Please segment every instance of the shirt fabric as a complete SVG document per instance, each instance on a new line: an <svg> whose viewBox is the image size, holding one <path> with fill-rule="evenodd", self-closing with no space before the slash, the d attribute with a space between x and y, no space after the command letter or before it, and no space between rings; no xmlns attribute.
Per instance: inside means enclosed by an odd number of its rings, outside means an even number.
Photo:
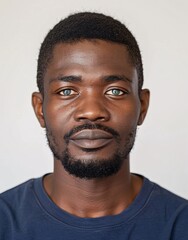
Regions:
<svg viewBox="0 0 188 240"><path fill-rule="evenodd" d="M42 178L32 179L12 189L0 194L0 240L72 240L76 239L85 240L170 240L188 240L188 201L182 198L177 196L156 184L144 178L142 189L131 205L121 213L117 215L94 218L83 218L74 216L64 211L54 204L48 196L43 187Z"/></svg>

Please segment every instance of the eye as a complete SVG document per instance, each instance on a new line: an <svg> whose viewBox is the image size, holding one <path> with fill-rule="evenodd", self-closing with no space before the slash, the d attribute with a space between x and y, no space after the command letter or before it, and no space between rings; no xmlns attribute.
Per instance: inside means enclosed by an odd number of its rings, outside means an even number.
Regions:
<svg viewBox="0 0 188 240"><path fill-rule="evenodd" d="M108 90L106 93L107 95L120 96L125 94L126 92L119 89L110 89L112 90Z"/></svg>
<svg viewBox="0 0 188 240"><path fill-rule="evenodd" d="M77 93L77 92L71 89L64 89L58 92L58 93L63 96L65 96L76 95Z"/></svg>

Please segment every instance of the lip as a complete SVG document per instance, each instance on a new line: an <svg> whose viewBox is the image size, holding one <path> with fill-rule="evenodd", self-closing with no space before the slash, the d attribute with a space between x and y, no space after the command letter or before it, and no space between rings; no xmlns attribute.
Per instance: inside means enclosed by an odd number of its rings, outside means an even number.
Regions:
<svg viewBox="0 0 188 240"><path fill-rule="evenodd" d="M73 143L77 146L84 149L94 149L101 148L105 146L110 143L113 139L113 135L102 130L96 129L86 129L72 135L70 139L72 143Z"/></svg>

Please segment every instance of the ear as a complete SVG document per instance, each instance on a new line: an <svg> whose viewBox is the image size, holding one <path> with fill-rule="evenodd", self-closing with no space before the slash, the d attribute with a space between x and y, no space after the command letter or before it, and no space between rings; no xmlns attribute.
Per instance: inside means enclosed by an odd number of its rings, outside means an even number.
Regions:
<svg viewBox="0 0 188 240"><path fill-rule="evenodd" d="M138 125L141 125L143 122L147 113L147 112L149 105L150 93L148 89L142 89L140 93L140 97L141 107L140 114L138 122Z"/></svg>
<svg viewBox="0 0 188 240"><path fill-rule="evenodd" d="M43 98L42 94L38 92L34 92L32 95L32 105L36 116L41 126L41 127L45 128L45 123L43 115L43 107L42 109L43 103Z"/></svg>

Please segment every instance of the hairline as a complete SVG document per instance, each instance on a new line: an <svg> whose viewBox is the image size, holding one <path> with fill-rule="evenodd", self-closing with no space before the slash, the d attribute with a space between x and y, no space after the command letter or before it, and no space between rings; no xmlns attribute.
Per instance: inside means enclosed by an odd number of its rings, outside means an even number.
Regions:
<svg viewBox="0 0 188 240"><path fill-rule="evenodd" d="M130 51L128 45L121 42L115 41L110 40L101 38L74 38L76 39L60 40L50 46L50 50L47 52L49 53L48 58L46 62L44 71L43 72L43 86L42 91L39 90L42 95L44 96L44 80L46 72L50 64L53 59L54 55L54 49L59 45L64 44L68 44L72 45L76 44L80 42L88 41L90 42L94 42L97 44L98 39L99 40L110 43L114 44L118 44L124 46L128 53L129 58L130 62L135 68L137 73L138 83L138 93L142 92L141 91L141 89L139 86L139 82L140 82L138 74L138 70L139 71L135 63L134 64L133 56L132 56Z"/></svg>

